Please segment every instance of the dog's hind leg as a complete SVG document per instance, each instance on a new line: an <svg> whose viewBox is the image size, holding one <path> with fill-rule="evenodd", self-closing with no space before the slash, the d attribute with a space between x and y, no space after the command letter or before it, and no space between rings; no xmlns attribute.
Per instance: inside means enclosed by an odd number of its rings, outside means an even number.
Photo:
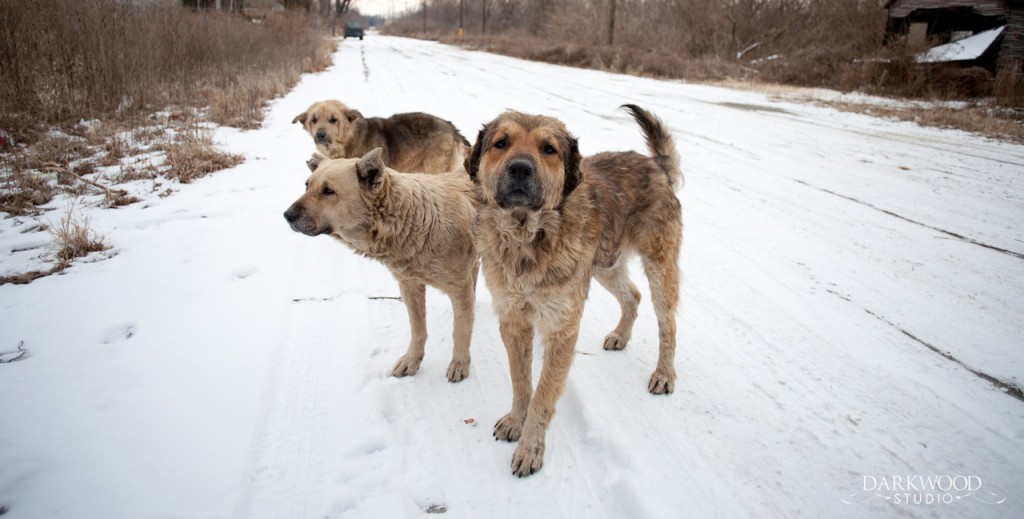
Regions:
<svg viewBox="0 0 1024 519"><path fill-rule="evenodd" d="M594 278L618 300L621 310L621 316L616 328L605 337L603 345L605 350L621 350L625 348L631 337L632 328L637 317L638 306L641 298L641 294L635 285L630 281L625 258L621 258L609 269L598 268L594 270Z"/></svg>
<svg viewBox="0 0 1024 519"><path fill-rule="evenodd" d="M678 304L680 287L680 276L678 262L681 233L668 231L664 234L670 238L658 236L651 239L655 246L648 250L649 254L644 254L643 261L645 271L650 283L652 298L659 326L659 356L656 368L649 381L649 391L654 394L668 394L673 392L676 375L674 363L676 344L676 312Z"/></svg>
<svg viewBox="0 0 1024 519"><path fill-rule="evenodd" d="M472 272L474 279L467 278L463 285L449 294L453 308L453 322L454 326L453 337L453 355L447 373L448 382L460 382L469 375L470 365L470 347L474 316L475 290L475 280L476 268Z"/></svg>
<svg viewBox="0 0 1024 519"><path fill-rule="evenodd" d="M411 281L399 280L400 291L407 310L410 324L411 336L410 343L407 351L398 361L392 371L392 376L399 377L416 375L424 355L424 347L427 337L425 309L425 285Z"/></svg>

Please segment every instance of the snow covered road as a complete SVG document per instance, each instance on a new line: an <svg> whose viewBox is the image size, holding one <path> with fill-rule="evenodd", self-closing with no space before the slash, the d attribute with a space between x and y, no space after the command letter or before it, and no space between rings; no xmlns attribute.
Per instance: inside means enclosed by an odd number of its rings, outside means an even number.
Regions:
<svg viewBox="0 0 1024 519"><path fill-rule="evenodd" d="M1024 386L1024 146L773 99L764 94L544 65L418 41L373 35L341 44L332 69L304 78L288 96L273 103L262 130L217 132L228 150L247 156L245 164L182 188L172 197L90 214L118 249L118 255L22 286L0 285L0 354L24 341L30 356L0 366L0 503L9 518L247 518L402 517L444 511L446 517L1024 517L1024 401L1004 388ZM369 116L423 110L453 121L471 142L481 125L506 108L558 116L577 135L582 152L644 148L639 130L619 105L634 102L662 116L677 137L687 184L682 194L685 226L676 392L667 398L648 395L646 382L657 357L657 325L640 265L631 269L644 298L631 343L624 352L604 352L600 342L619 317L616 301L595 283L582 322L575 363L550 431L543 471L519 481L508 468L515 445L492 441L491 427L512 402L506 359L486 287L480 282L470 378L456 385L444 379L451 348L451 310L447 297L428 289L426 358L417 376L396 380L387 374L408 343L408 324L396 283L382 266L354 255L328 238L311 239L291 232L280 215L302 191L312 140L290 120L313 101L335 97ZM964 491L894 488L894 477L973 476ZM0 253L8 253L20 236L16 223L0 227ZM926 493L941 502L914 505Z"/></svg>

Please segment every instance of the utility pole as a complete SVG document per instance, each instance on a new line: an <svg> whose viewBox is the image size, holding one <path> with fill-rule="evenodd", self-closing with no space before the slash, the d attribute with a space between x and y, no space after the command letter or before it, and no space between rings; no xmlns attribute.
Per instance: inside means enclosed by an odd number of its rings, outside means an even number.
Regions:
<svg viewBox="0 0 1024 519"><path fill-rule="evenodd" d="M609 0L610 5L609 10L609 18L608 41L608 45L611 46L614 44L614 32L615 20L616 8L617 0Z"/></svg>
<svg viewBox="0 0 1024 519"><path fill-rule="evenodd" d="M427 0L423 0L423 33L425 36L427 29Z"/></svg>
<svg viewBox="0 0 1024 519"><path fill-rule="evenodd" d="M482 16L481 35L486 34L486 26L488 18L488 14L489 0L481 0L482 5L481 8Z"/></svg>
<svg viewBox="0 0 1024 519"><path fill-rule="evenodd" d="M461 43L463 39L464 31L464 0L460 0L459 9L459 19L458 38L458 42Z"/></svg>

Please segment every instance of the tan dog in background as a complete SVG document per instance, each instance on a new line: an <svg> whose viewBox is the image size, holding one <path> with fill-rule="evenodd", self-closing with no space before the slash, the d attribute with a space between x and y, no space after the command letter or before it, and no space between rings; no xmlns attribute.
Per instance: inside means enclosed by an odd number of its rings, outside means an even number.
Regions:
<svg viewBox="0 0 1024 519"><path fill-rule="evenodd" d="M500 332L508 354L513 390L512 410L495 424L494 438L520 442L512 459L512 471L522 478L542 468L546 431L565 384L574 355L581 318L592 275L618 299L622 312L619 323L603 341L605 350L621 350L628 344L641 295L628 276L627 261L634 252L640 255L649 281L659 327L659 358L647 388L654 394L670 394L674 388L675 317L681 284L678 261L682 237L681 205L674 192L684 183L673 139L659 118L634 105L625 105L642 129L652 157L632 152L598 154L581 160L576 140L559 120L509 111L488 123L478 135L467 170L478 186L482 204L477 221L476 237L485 276L500 323ZM536 328L544 343L544 362L537 388L533 391L531 372L533 337Z"/></svg>
<svg viewBox="0 0 1024 519"><path fill-rule="evenodd" d="M468 376L470 364L469 349L474 317L475 290L479 261L474 246L472 228L477 208L473 183L462 172L432 175L400 173L385 167L379 147L359 159L322 160L306 183L306 192L283 214L292 229L309 236L330 235L361 255L381 261L398 281L402 298L407 308L412 335L408 350L395 365L391 375L398 377L416 375L423 357L427 336L425 310L425 285L434 286L449 296L453 306L454 338L453 356L447 371L449 382L459 382Z"/></svg>
<svg viewBox="0 0 1024 519"><path fill-rule="evenodd" d="M397 114L387 118L366 118L357 110L351 109L339 101L329 100L315 103L293 119L292 123L301 123L303 127L313 138L319 152L327 158L359 158L376 148L382 148L382 160L392 169L404 172L437 173L456 171L463 171L470 144L449 121L421 112ZM315 158L306 163L313 169Z"/></svg>

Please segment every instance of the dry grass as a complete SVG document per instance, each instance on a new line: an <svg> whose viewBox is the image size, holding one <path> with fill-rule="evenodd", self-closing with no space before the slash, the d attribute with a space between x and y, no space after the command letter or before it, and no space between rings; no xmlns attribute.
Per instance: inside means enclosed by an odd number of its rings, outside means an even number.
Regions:
<svg viewBox="0 0 1024 519"><path fill-rule="evenodd" d="M961 108L936 107L920 108L905 108L847 103L826 103L827 105L846 112L862 113L874 116L913 122L925 126L962 130L983 135L988 137L1020 143L1024 143L1024 114L981 106L976 106Z"/></svg>
<svg viewBox="0 0 1024 519"><path fill-rule="evenodd" d="M466 37L457 43L459 0L432 0L429 4L426 32L420 10L385 27L387 33L439 40L526 59L647 76L703 81L751 81L865 92L877 95L932 100L995 98L997 106L1020 110L1024 105L1024 77L1019 66L994 78L986 68L916 64L914 57L928 46L912 47L900 43L882 46L886 20L884 2L873 0L618 0L613 35L614 44L609 44L609 0L489 0L465 3ZM988 110L981 108L967 113L895 110L890 115L931 125L955 127L1017 141L1021 116L1016 110ZM486 30L482 27L481 5L490 6Z"/></svg>
<svg viewBox="0 0 1024 519"><path fill-rule="evenodd" d="M204 132L197 130L179 135L174 141L160 146L161 150L166 154L165 163L169 168L164 172L164 176L175 179L182 183L189 183L196 179L217 171L235 166L244 160L241 156L223 152L216 149L211 138Z"/></svg>
<svg viewBox="0 0 1024 519"><path fill-rule="evenodd" d="M106 206L117 206L135 200L90 178L101 168L119 167L121 172L110 175L113 183L155 178L161 172L151 164L134 165L129 158L155 149L164 151L169 170L163 174L187 183L215 170L237 164L241 158L216 151L209 139L195 132L197 112L214 123L250 128L260 126L266 101L285 93L303 73L328 67L335 44L299 10L269 17L262 23L254 23L240 16L188 10L172 4L129 2L121 0L35 0L0 2L0 135L5 139L0 152L0 210L13 215L38 214L37 206L47 203L57 194L82 195L90 184L106 191ZM153 113L168 113L152 121Z"/></svg>
<svg viewBox="0 0 1024 519"><path fill-rule="evenodd" d="M10 275L0 276L0 285L9 284L27 284L39 278L59 273L67 269L76 259L85 257L94 252L101 252L111 248L104 237L93 230L88 217L81 217L75 214L75 204L71 204L58 223L47 228L53 239L53 254L55 262L50 268L43 270L36 270Z"/></svg>
<svg viewBox="0 0 1024 519"><path fill-rule="evenodd" d="M1016 109L1024 109L1024 73L1019 63L1003 69L996 77L994 83L994 93L1000 105Z"/></svg>
<svg viewBox="0 0 1024 519"><path fill-rule="evenodd" d="M54 189L49 180L39 173L25 169L23 165L17 162L13 162L4 166L0 178L0 210L14 216L35 215L40 213L36 206L43 205L51 201L54 195Z"/></svg>
<svg viewBox="0 0 1024 519"><path fill-rule="evenodd" d="M91 228L89 219L85 217L79 217L74 214L75 207L73 203L61 218L58 224L51 226L49 230L53 237L56 250L55 255L58 265L65 268L74 260L88 255L93 252L100 252L110 248L103 236L99 235Z"/></svg>
<svg viewBox="0 0 1024 519"><path fill-rule="evenodd" d="M293 12L270 17L263 24L254 24L243 17L190 11L176 6L138 5L117 0L34 0L30 2L0 2L0 69L0 113L4 113L2 126L14 128L23 143L29 133L19 127L43 124L58 124L77 119L121 119L174 104L211 107L212 115L217 122L240 122L249 128L262 119L261 111L264 101L280 94L305 71L320 70L329 64L333 43L321 33L313 32L304 16Z"/></svg>
<svg viewBox="0 0 1024 519"><path fill-rule="evenodd" d="M572 42L564 42L541 39L526 39L503 35L486 37L472 36L464 38L461 44L469 48L530 60L575 67L602 70L648 77L665 78L684 78L692 80L708 80L743 75L741 64L711 57L684 59L677 55L644 49L603 45L588 45ZM437 37L440 42L451 44L457 43L455 37L445 35Z"/></svg>

